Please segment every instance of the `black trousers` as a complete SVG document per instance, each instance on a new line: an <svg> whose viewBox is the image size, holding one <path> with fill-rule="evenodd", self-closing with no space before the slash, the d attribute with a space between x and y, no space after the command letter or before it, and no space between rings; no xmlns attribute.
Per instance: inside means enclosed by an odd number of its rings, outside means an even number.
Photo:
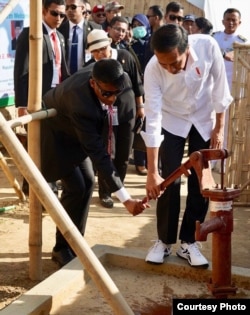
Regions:
<svg viewBox="0 0 250 315"><path fill-rule="evenodd" d="M81 233L83 235L84 235L90 203L95 183L95 178L92 164L91 159L87 158L78 166L67 176L61 179L63 189L61 197L61 203L73 222ZM57 251L69 246L66 240L61 233L57 227L56 234L56 244L54 248Z"/></svg>
<svg viewBox="0 0 250 315"><path fill-rule="evenodd" d="M181 180L179 177L167 188L162 196L158 199L156 212L157 218L157 226L158 236L161 241L167 244L172 244L176 243L177 238L180 209L180 188ZM195 241L195 225L196 219L203 223L208 209L209 200L201 195L199 182L195 171L191 168L191 173L188 177L186 205L180 229L179 238L180 240L191 243ZM183 157L185 145L187 139L174 135L164 130L163 131L164 138L160 150L162 173L163 178L167 177L181 165ZM188 155L195 151L209 148L210 140L205 142L193 125L188 136Z"/></svg>
<svg viewBox="0 0 250 315"><path fill-rule="evenodd" d="M134 136L132 130L134 122L134 118L133 120L122 123L117 126L113 126L112 143L112 154L111 158L122 182L124 182L127 170L129 159L131 153L133 141ZM100 174L98 176L99 195L101 198L105 195L111 195L111 191L106 186L104 181Z"/></svg>

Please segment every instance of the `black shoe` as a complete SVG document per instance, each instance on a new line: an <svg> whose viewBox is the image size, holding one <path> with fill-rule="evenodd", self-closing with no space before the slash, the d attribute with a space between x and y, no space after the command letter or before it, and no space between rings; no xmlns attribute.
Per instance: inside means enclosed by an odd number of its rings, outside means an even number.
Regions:
<svg viewBox="0 0 250 315"><path fill-rule="evenodd" d="M72 252L70 248L66 247L68 248L64 248L58 251L55 251L53 248L52 255L52 260L59 264L60 267L62 267L68 263L75 258L75 257Z"/></svg>
<svg viewBox="0 0 250 315"><path fill-rule="evenodd" d="M129 165L136 165L134 163L134 159L133 158L129 158Z"/></svg>
<svg viewBox="0 0 250 315"><path fill-rule="evenodd" d="M106 208L113 208L113 200L110 196L106 195L105 196L99 197L101 205Z"/></svg>

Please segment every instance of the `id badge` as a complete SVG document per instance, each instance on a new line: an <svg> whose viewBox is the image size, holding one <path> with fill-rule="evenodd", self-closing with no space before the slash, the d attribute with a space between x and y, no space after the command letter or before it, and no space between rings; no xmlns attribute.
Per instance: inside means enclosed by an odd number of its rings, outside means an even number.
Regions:
<svg viewBox="0 0 250 315"><path fill-rule="evenodd" d="M114 126L118 126L119 125L118 118L118 114L117 107L113 107L113 110L112 115L113 113L112 120L112 125Z"/></svg>

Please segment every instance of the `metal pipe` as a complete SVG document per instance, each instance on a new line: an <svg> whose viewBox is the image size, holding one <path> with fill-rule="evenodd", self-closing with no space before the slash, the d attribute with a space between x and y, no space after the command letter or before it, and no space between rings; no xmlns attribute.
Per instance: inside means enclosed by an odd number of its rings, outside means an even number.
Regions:
<svg viewBox="0 0 250 315"><path fill-rule="evenodd" d="M225 225L225 222L223 222L223 218L219 217L215 217L212 219L208 220L201 224L200 223L199 221L196 221L196 225L195 238L197 241L206 241L207 239L207 235L212 232L214 232L218 230Z"/></svg>
<svg viewBox="0 0 250 315"><path fill-rule="evenodd" d="M35 120L45 119L46 118L55 116L57 112L56 111L56 110L52 108L53 109L43 110L22 116L21 116L5 122L12 128L16 128L15 127L21 126Z"/></svg>
<svg viewBox="0 0 250 315"><path fill-rule="evenodd" d="M230 190L225 188L223 189L207 190L203 192L203 195L210 198L210 219L202 223L196 222L196 239L202 241L206 240L208 233L212 233L212 278L208 286L215 298L226 298L230 295L234 295L238 289L232 284L231 273L231 235L233 231L233 211L232 209L233 199L239 195L240 191L239 189Z"/></svg>

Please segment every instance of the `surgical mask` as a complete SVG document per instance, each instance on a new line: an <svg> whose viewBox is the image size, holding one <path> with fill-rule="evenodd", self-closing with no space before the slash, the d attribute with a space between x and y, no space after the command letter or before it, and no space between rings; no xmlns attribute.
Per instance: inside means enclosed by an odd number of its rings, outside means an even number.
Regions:
<svg viewBox="0 0 250 315"><path fill-rule="evenodd" d="M140 39L145 37L147 33L146 28L143 26L138 26L134 28L133 29L133 37L137 39Z"/></svg>

